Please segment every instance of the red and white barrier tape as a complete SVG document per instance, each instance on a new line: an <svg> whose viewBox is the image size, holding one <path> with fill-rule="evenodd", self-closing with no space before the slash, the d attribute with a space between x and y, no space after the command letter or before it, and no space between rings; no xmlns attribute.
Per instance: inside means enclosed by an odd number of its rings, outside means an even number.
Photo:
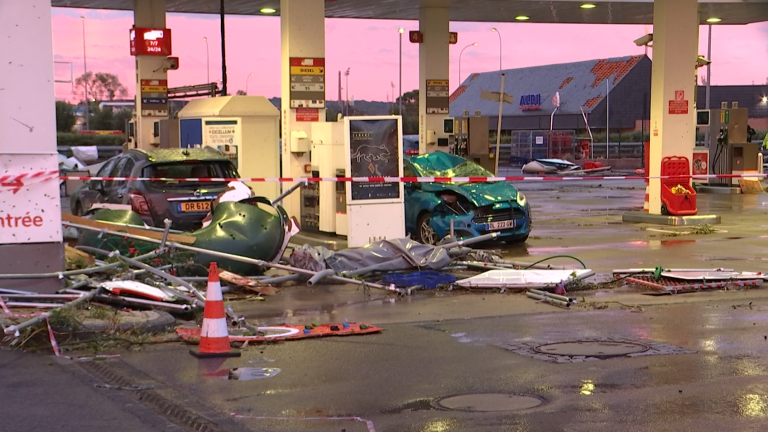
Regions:
<svg viewBox="0 0 768 432"><path fill-rule="evenodd" d="M657 179L664 180L669 179L680 180L695 179L693 180L747 178L756 179L768 177L768 174L756 174L701 175L673 176L656 176L652 177L638 176L553 177L531 176L479 177L316 177L294 178L175 178L153 177L73 177L61 176L60 180L75 180L118 181L195 182L229 182L233 181L248 182L273 182L288 183L305 182L309 183L322 182L384 183L396 182L415 183L448 183L452 182L473 183L508 181L584 181L607 180L642 180Z"/></svg>
<svg viewBox="0 0 768 432"><path fill-rule="evenodd" d="M636 175L624 176L568 176L564 177L548 176L508 176L486 177L311 177L289 178L176 178L154 177L117 177L59 176L58 171L42 171L33 173L0 176L0 191L11 191L16 194L24 187L34 184L55 179L63 180L96 181L144 181L167 182L230 182L234 181L258 183L292 183L303 182L307 183L326 182L379 183L449 183L453 182L464 183L476 183L505 181L512 182L587 181L636 180L674 180L743 179L760 179L767 178L768 174L729 174L658 176L648 177Z"/></svg>
<svg viewBox="0 0 768 432"><path fill-rule="evenodd" d="M43 182L53 180L59 178L59 170L54 171L41 171L10 175L0 175L0 192L6 191L15 194L19 192L24 187Z"/></svg>

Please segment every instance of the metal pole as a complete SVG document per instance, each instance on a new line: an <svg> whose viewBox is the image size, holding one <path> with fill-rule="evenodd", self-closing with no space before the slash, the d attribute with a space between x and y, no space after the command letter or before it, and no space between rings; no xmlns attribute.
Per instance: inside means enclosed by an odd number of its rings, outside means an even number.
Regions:
<svg viewBox="0 0 768 432"><path fill-rule="evenodd" d="M85 130L90 130L89 110L88 91L87 61L86 50L85 27L85 17L81 16L82 25L83 41L83 52L84 74L84 88L85 110Z"/></svg>
<svg viewBox="0 0 768 432"><path fill-rule="evenodd" d="M209 50L209 46L207 37L202 38L204 39L206 46L206 55L207 75L207 79L206 83L210 83L210 65Z"/></svg>
<svg viewBox="0 0 768 432"><path fill-rule="evenodd" d="M607 77L606 82L606 92L607 90L606 97L606 159L610 158L609 157L609 137L610 133L609 122L609 107L610 109L609 100L609 80Z"/></svg>
<svg viewBox="0 0 768 432"><path fill-rule="evenodd" d="M459 63L458 67L459 71L458 83L457 88L461 85L462 81L461 68L461 61L463 53L466 49L472 46L476 46L477 44L478 43L474 43L464 47L461 51L459 57Z"/></svg>
<svg viewBox="0 0 768 432"><path fill-rule="evenodd" d="M505 75L503 72L501 75L501 85L499 105L499 112L497 126L496 148L495 151L495 175L498 176L499 174L499 166L500 144L501 137L502 117L504 95L505 85Z"/></svg>
<svg viewBox="0 0 768 432"><path fill-rule="evenodd" d="M402 57L403 41L403 37L404 29L400 28L399 31L399 46L400 44L399 51L399 95L400 93L399 102L399 115L403 116L403 104L402 97L403 93L402 88Z"/></svg>
<svg viewBox="0 0 768 432"><path fill-rule="evenodd" d="M18 325L6 327L3 332L7 335L12 335L19 336L19 330L35 325L47 319L56 309L42 314L38 316L22 323ZM100 292L101 288L97 288L92 291L83 295L79 298L68 303L59 309L70 308L86 302L90 300Z"/></svg>
<svg viewBox="0 0 768 432"><path fill-rule="evenodd" d="M500 72L503 68L502 67L502 38L500 32L497 28L493 28L492 31L496 32L498 34L499 40L499 68Z"/></svg>
<svg viewBox="0 0 768 432"><path fill-rule="evenodd" d="M706 104L705 109L711 109L710 101L711 102L710 96L711 76L711 63L706 66L707 70L706 97ZM708 42L707 59L711 62L712 34L712 26L710 23L708 26Z"/></svg>
<svg viewBox="0 0 768 432"><path fill-rule="evenodd" d="M225 96L228 94L227 87L227 74L226 63L225 22L225 0L220 0L220 16L221 38L221 46L222 68L222 95Z"/></svg>

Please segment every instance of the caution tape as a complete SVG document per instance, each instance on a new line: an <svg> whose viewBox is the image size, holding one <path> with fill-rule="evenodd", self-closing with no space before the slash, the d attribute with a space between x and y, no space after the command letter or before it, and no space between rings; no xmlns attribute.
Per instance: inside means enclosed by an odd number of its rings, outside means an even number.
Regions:
<svg viewBox="0 0 768 432"><path fill-rule="evenodd" d="M16 195L22 188L59 178L59 170L51 170L49 171L40 171L34 172L0 176L0 192L11 192Z"/></svg>
<svg viewBox="0 0 768 432"><path fill-rule="evenodd" d="M230 182L234 181L260 183L292 183L303 182L307 183L328 182L375 183L475 183L508 181L509 182L532 181L536 182L561 181L629 180L665 180L669 179L680 180L692 179L696 180L717 179L728 179L749 178L754 179L767 178L768 174L757 174L699 175L651 176L569 176L564 177L522 176L476 177L312 177L290 178L176 178L154 177L89 177L61 176L60 180L103 181L143 181L166 182Z"/></svg>

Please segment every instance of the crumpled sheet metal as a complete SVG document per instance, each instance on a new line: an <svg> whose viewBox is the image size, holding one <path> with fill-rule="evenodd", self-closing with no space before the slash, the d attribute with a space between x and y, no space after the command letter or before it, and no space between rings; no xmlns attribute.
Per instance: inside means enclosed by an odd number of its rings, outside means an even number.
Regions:
<svg viewBox="0 0 768 432"><path fill-rule="evenodd" d="M364 247L334 252L322 247L314 247L307 245L295 249L291 257L291 262L293 266L315 271L319 271L329 268L338 274L378 265L377 271L387 271L410 270L416 268L431 270L439 270L450 264L451 258L444 248L419 243L407 238L377 241Z"/></svg>
<svg viewBox="0 0 768 432"><path fill-rule="evenodd" d="M280 206L275 206L276 214L248 202L269 203L263 198L254 198L243 203L235 202L223 202L216 206L213 212L213 220L210 225L197 231L186 234L196 238L195 247L266 261L271 261L282 254L288 216ZM105 249L105 244L109 245L108 250L117 249L123 254L127 254L130 248L153 248L157 245L107 235L101 236L99 232L82 230L78 244ZM251 264L218 258L205 254L197 254L193 262L206 269L212 261L216 261L219 268L242 275L254 275L262 273L265 269ZM138 214L129 210L118 210L100 209L93 214L92 219L98 221L132 225L143 228L145 224ZM103 240L109 237L108 244Z"/></svg>

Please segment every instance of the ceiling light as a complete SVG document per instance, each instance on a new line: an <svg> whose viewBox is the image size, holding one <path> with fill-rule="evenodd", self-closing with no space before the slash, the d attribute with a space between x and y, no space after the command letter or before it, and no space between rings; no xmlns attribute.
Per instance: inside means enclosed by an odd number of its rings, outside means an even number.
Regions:
<svg viewBox="0 0 768 432"><path fill-rule="evenodd" d="M525 21L531 19L527 16L523 15L520 15L515 17L515 19L519 21Z"/></svg>
<svg viewBox="0 0 768 432"><path fill-rule="evenodd" d="M266 7L260 9L260 13L265 14L273 14L277 12L276 9L268 7Z"/></svg>
<svg viewBox="0 0 768 432"><path fill-rule="evenodd" d="M596 4L586 3L580 6L580 8L585 9L592 9L596 8Z"/></svg>
<svg viewBox="0 0 768 432"><path fill-rule="evenodd" d="M768 96L763 96L762 98L762 102L764 103L768 102Z"/></svg>
<svg viewBox="0 0 768 432"><path fill-rule="evenodd" d="M722 19L714 17L706 19L706 22L711 23L717 23L722 21Z"/></svg>

